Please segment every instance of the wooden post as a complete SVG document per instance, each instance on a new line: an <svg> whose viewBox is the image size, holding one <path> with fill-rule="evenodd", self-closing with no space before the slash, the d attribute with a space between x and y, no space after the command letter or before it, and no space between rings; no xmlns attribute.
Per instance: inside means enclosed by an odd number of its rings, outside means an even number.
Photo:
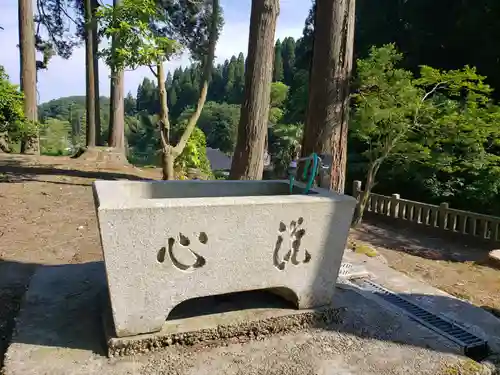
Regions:
<svg viewBox="0 0 500 375"><path fill-rule="evenodd" d="M441 203L439 207L439 227L444 230L445 229L446 229L447 224L447 220L449 205L448 203L444 202L445 203Z"/></svg>
<svg viewBox="0 0 500 375"><path fill-rule="evenodd" d="M399 194L392 194L390 204L390 217L395 218L399 217L398 216L398 212L400 196Z"/></svg>
<svg viewBox="0 0 500 375"><path fill-rule="evenodd" d="M359 201L359 198L362 190L362 182L358 180L354 180L353 183L353 187L352 196Z"/></svg>

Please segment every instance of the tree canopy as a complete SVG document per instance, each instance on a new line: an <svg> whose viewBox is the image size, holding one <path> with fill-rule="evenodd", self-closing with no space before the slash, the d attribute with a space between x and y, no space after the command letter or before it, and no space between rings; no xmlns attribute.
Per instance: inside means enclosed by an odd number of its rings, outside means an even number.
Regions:
<svg viewBox="0 0 500 375"><path fill-rule="evenodd" d="M373 189L382 194L400 193L403 197L433 203L448 202L454 207L495 214L500 212L498 159L500 152L496 130L499 126L498 93L500 85L499 49L487 47L496 43L500 5L493 0L463 1L444 0L438 3L429 0L373 3L369 0L358 0L355 39L355 54L357 58L352 92L350 129L348 141L348 182L357 179L365 180L370 161L383 157ZM314 26L314 12L312 7L304 25L303 35L297 40L290 37L276 41L274 63L274 82L271 88L269 146L278 174L284 171L302 136L309 90L308 86ZM200 116L199 126L205 135L207 146L220 149L229 154L233 151L240 106L243 100L245 56L239 53L214 66L207 96L207 103ZM160 105L157 81L146 78L125 100L129 154L145 155L158 148L158 134L155 126ZM183 122L196 106L202 74L203 61L195 58L193 63L166 73L165 79L169 112L173 130ZM52 118L70 122L73 129L85 122L84 101L73 98L62 98L40 106L40 121L45 122ZM185 18L178 14L167 23L173 40L187 48L194 48L201 35L194 33L188 40L173 37L185 27L201 27L208 18L192 18L198 25L184 24ZM165 1L165 10L174 15L184 3L180 1ZM101 98L101 119L109 116L108 101ZM390 145L390 153L384 158L386 145ZM170 10L166 5L174 4Z"/></svg>

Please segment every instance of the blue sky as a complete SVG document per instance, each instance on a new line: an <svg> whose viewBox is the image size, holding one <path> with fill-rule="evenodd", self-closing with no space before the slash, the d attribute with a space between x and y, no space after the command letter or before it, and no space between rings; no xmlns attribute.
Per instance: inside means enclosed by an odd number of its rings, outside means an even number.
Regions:
<svg viewBox="0 0 500 375"><path fill-rule="evenodd" d="M38 85L39 101L40 103L63 96L76 95L85 95L85 60L84 51L82 47L75 50L71 58L66 60L54 56L47 70L39 72ZM251 0L221 0L221 4L224 10L225 24L216 51L216 58L217 62L223 61L231 56L242 52L246 55L247 50ZM17 0L0 0L1 5L0 18L0 25L5 29L0 31L0 65L4 66L11 79L15 83L19 83L19 64L17 20ZM276 38L283 38L287 36L297 37L301 35L304 22L311 4L311 0L281 0L279 17ZM152 77L148 67L125 72L125 90L135 94L138 85L144 77ZM101 95L109 95L109 70L102 61L100 67L100 83ZM187 54L167 64L167 69L172 70L179 66L187 66L190 62Z"/></svg>

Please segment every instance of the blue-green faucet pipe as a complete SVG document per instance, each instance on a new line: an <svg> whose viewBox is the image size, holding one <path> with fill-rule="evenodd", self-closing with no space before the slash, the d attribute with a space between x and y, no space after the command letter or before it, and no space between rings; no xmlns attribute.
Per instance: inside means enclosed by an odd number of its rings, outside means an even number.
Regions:
<svg viewBox="0 0 500 375"><path fill-rule="evenodd" d="M293 190L295 179L295 178L297 171L297 162L293 160L290 164L288 169L289 181L289 186L290 194L293 194Z"/></svg>
<svg viewBox="0 0 500 375"><path fill-rule="evenodd" d="M309 179L308 179L304 194L308 194L314 183L318 170L319 158L317 154L313 153L310 158L306 160L305 166L303 174L303 179L307 179L307 174L309 170L309 166L312 157L313 164L312 162L312 168L310 171Z"/></svg>
<svg viewBox="0 0 500 375"><path fill-rule="evenodd" d="M293 188L296 174L297 167L297 163L301 161L305 161L305 165L303 175L303 179L306 180L309 172L309 177L307 181L305 191L304 189L304 194L308 194L311 189L313 185L319 169L320 160L319 156L315 153L308 157L299 159L298 161L291 161L288 172L289 173L290 189L290 194L294 193L293 192ZM310 168L311 164L312 159L312 168Z"/></svg>

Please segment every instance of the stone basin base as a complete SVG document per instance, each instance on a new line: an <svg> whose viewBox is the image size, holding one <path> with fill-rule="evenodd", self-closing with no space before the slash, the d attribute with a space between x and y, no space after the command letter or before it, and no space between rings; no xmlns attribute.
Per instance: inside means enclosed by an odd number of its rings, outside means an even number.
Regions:
<svg viewBox="0 0 500 375"><path fill-rule="evenodd" d="M336 194L323 189L315 189L308 195L301 194L300 186L294 187L294 194L290 195L288 181L96 181L93 186L111 305L112 315L117 338L160 331L169 315L178 304L189 299L237 292L270 289L293 301L297 308L306 309L330 305L356 201L352 197Z"/></svg>
<svg viewBox="0 0 500 375"><path fill-rule="evenodd" d="M323 328L334 323L339 323L342 319L344 309L327 306L314 309L297 310L278 297L272 297L269 292L259 291L230 295L221 302L221 296L213 298L204 298L202 302L183 303L181 309L174 308L178 319L166 321L159 332L119 338L115 336L112 320L110 314L104 315L104 325L109 357L146 353L174 345L184 346L220 346L235 342L240 343L255 339L259 339L272 335L294 332L309 328Z"/></svg>

